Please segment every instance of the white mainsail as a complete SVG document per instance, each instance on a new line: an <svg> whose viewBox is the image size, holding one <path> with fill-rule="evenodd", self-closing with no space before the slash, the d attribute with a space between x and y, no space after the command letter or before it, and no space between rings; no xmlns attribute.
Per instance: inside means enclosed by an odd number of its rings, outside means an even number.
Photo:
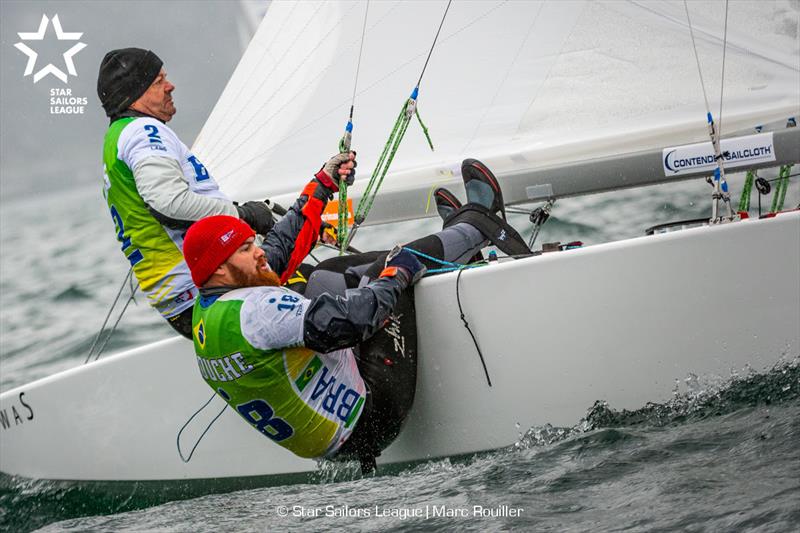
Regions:
<svg viewBox="0 0 800 533"><path fill-rule="evenodd" d="M453 1L420 88L419 113L429 127L437 151L431 153L416 121L411 126L382 190L417 188L425 192L438 180L447 179L464 156L480 157L499 174L618 153L707 140L704 101L683 2L546 2L498 1ZM275 2L262 24L194 146L229 194L242 200L262 195L295 194L327 155L336 151L351 101L366 2ZM800 112L800 54L797 8L783 2L734 2L729 5L722 117L719 117L725 17L724 1L688 2L710 106L724 133L748 130L759 124L785 119ZM359 182L368 178L399 109L414 87L447 2L370 2L355 108L354 148L359 151Z"/></svg>
<svg viewBox="0 0 800 533"><path fill-rule="evenodd" d="M419 365L415 404L397 440L379 457L382 463L398 463L487 450L514 444L521 429L543 424L573 425L597 399L619 409L672 398L675 380L686 375L721 376L746 365L762 370L798 353L800 313L800 211L761 220L745 220L625 240L512 261L423 279L416 287ZM704 103L682 2L584 2L454 1L420 89L420 112L430 128L438 151L431 153L416 125L409 131L381 194L405 187L412 202L425 202L424 192L448 175L464 155L478 156L489 164L508 185L521 170L707 140ZM192 344L177 338L141 347L16 388L0 395L0 472L32 478L79 480L154 480L223 478L309 472L317 465L292 455L255 431L218 398L187 427L182 438L184 452L202 439L191 462L183 463L176 450L176 435L211 393L199 374ZM274 2L194 147L228 193L240 199L285 193L290 200L337 145L349 111L365 2ZM722 124L723 134L796 115L800 106L799 13L792 4L760 1L730 3ZM356 106L354 143L364 177L372 167L400 107L416 82L446 2L371 2ZM711 111L718 115L725 2L688 2ZM474 343L458 317L462 305L480 345L493 383L489 388ZM800 142L789 147L787 161L800 162ZM609 172L621 171L622 157L602 162Z"/></svg>

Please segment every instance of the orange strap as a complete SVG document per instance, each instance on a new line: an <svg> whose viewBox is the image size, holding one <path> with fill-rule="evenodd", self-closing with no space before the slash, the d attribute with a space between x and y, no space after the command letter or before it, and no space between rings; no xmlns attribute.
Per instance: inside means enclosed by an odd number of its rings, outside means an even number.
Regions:
<svg viewBox="0 0 800 533"><path fill-rule="evenodd" d="M310 252L316 243L319 236L322 221L321 216L325 206L325 202L313 196L319 184L315 181L311 181L302 190L301 195L307 196L308 200L301 210L301 212L305 219L305 221L296 238L294 248L289 260L288 265L281 276L281 282L283 285L287 281Z"/></svg>
<svg viewBox="0 0 800 533"><path fill-rule="evenodd" d="M398 271L398 267L393 266L389 266L384 268L384 270L380 273L379 277L395 277Z"/></svg>

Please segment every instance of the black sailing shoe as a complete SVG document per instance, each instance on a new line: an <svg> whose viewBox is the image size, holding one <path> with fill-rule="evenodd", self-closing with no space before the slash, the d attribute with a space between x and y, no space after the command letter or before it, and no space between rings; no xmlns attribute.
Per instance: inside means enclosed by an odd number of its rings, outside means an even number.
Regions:
<svg viewBox="0 0 800 533"><path fill-rule="evenodd" d="M525 242L515 229L506 222L506 216L502 194L498 181L490 170L482 163L475 159L465 159L462 163L462 177L464 181L467 195L468 203L464 205L449 215L444 222L444 228L461 222L468 223L477 229L495 246L510 256L522 256L531 254L530 250ZM437 207L440 199L437 195ZM447 201L442 195L442 202Z"/></svg>
<svg viewBox="0 0 800 533"><path fill-rule="evenodd" d="M447 220L453 216L462 206L460 200L448 190L440 187L434 191L434 197L436 204L438 213L446 224ZM480 249L474 256L469 259L468 263L472 263L480 261L484 259Z"/></svg>
<svg viewBox="0 0 800 533"><path fill-rule="evenodd" d="M481 162L472 158L463 160L461 170L467 196L469 203L476 203L485 207L491 212L497 214L505 221L506 215L502 193L498 181L491 171Z"/></svg>
<svg viewBox="0 0 800 533"><path fill-rule="evenodd" d="M444 221L457 210L461 208L462 205L458 198L448 190L440 187L435 190L433 194L438 213Z"/></svg>

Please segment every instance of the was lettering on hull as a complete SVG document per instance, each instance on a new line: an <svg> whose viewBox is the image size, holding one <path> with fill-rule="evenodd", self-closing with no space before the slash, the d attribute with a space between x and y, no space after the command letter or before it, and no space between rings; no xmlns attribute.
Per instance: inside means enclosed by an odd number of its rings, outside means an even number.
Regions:
<svg viewBox="0 0 800 533"><path fill-rule="evenodd" d="M17 403L11 403L11 405L0 407L0 428L6 430L25 423L34 419L34 412L32 407L24 398L26 392L20 392L17 399Z"/></svg>

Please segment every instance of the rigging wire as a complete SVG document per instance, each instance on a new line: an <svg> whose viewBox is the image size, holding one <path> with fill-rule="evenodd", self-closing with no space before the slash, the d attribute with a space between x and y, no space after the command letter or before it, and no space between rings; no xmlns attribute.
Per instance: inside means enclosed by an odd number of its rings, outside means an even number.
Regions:
<svg viewBox="0 0 800 533"><path fill-rule="evenodd" d="M104 320L102 325L94 339L84 364L88 363L94 352L94 350L101 336L104 331L113 310L118 302L120 296L132 274L133 267L130 267L126 275Z"/></svg>
<svg viewBox="0 0 800 533"><path fill-rule="evenodd" d="M452 0L449 0L443 15L427 57L424 64L422 71L416 85L417 89L419 87L437 41L443 25L450 7Z"/></svg>
<svg viewBox="0 0 800 533"><path fill-rule="evenodd" d="M135 292L139 287L138 282L130 296L123 307L113 326L104 340L102 344L98 349L96 354L94 358L94 361L98 360L100 355L102 354L106 346L115 332L130 303L135 300L134 298Z"/></svg>
<svg viewBox="0 0 800 533"><path fill-rule="evenodd" d="M263 148L257 153L229 171L228 175L234 175L248 165L269 155L268 151L295 137L310 128L318 124L340 110L348 102L344 100L339 102L325 112L301 126L293 128L292 132ZM442 39L441 44L449 41L481 21L510 0L502 0L479 15L452 33ZM372 90L421 57L425 53L422 52L405 61L360 91L357 95L362 95ZM259 127L266 125L272 117L278 114L294 102L290 101L284 104L265 122L260 124ZM371 26L376 27L387 16L386 14ZM230 151L232 152L242 146L245 142L240 142Z"/></svg>
<svg viewBox="0 0 800 533"><path fill-rule="evenodd" d="M688 23L693 48L700 81L705 103L706 110L710 113L710 107L708 99L707 92L705 87L698 53L696 45L694 33L688 8L687 0L684 0L684 5Z"/></svg>
<svg viewBox="0 0 800 533"><path fill-rule="evenodd" d="M733 220L734 216L730 201L730 197L724 171L723 156L720 146L720 138L719 131L711 113L707 93L703 79L701 67L689 11L687 0L683 1L695 57L707 112L707 124L709 136L713 147L716 166L713 179L707 178L708 183L713 186L712 199L712 213L710 223L718 223L726 220ZM723 200L727 211L727 217L719 216L719 199ZM726 1L725 30L723 56L723 62L727 40L727 0Z"/></svg>
<svg viewBox="0 0 800 533"><path fill-rule="evenodd" d="M418 113L417 104L419 89L424 73L437 41L451 4L453 0L449 0L419 78L411 94L404 104L394 124L393 128L363 193L354 217L354 223L347 236L343 248L347 248L371 209L379 189L387 174L412 118L415 114L431 149L434 149L428 130Z"/></svg>
<svg viewBox="0 0 800 533"><path fill-rule="evenodd" d="M369 0L367 0L366 3L364 18L362 29L361 39L358 58L352 97L351 102L351 108L350 117L352 120L352 109L354 105L360 70L360 68L366 31L368 15L369 5Z"/></svg>
<svg viewBox="0 0 800 533"><path fill-rule="evenodd" d="M369 0L367 0L366 4L364 17L356 71L349 115L349 119L345 128L345 132L341 140L339 149L341 153L350 152L352 138L354 106L357 89L366 30L369 5ZM337 238L339 246L339 255L343 255L347 248L348 216L349 212L347 200L347 181L340 180L339 187L337 229Z"/></svg>
<svg viewBox="0 0 800 533"><path fill-rule="evenodd" d="M725 69L725 64L727 45L728 14L729 0L725 0L725 15L723 39L723 49L721 73L720 92L718 122L718 134L721 138L722 126L722 121L723 99L724 91Z"/></svg>
<svg viewBox="0 0 800 533"><path fill-rule="evenodd" d="M114 300L109 309L101 327L94 339L86 358L83 364L87 364L95 353L95 349L102 335L105 331L106 326L117 304L122 293L125 288L126 284L131 283L131 295L120 314L110 332L97 352L95 359L96 360L102 352L130 302L133 298L136 288L132 284L132 279L133 267L130 267L116 295Z"/></svg>

